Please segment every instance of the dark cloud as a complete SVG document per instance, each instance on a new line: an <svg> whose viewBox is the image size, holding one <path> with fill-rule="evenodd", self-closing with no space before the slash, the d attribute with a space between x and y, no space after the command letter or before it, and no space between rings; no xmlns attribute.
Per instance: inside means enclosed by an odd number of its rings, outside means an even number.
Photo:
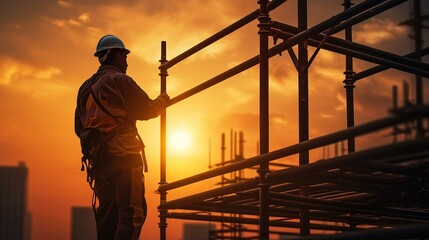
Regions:
<svg viewBox="0 0 429 240"><path fill-rule="evenodd" d="M287 59L289 57L287 53L284 53L287 55L283 57L281 62L275 62L269 66L271 70L270 74L273 78L274 81L284 82L289 80L297 74L293 74L296 72L295 67L294 67L292 62Z"/></svg>
<svg viewBox="0 0 429 240"><path fill-rule="evenodd" d="M53 6L55 5L55 2L51 0L43 0L35 2L30 0L16 0L12 1L0 1L0 23L3 27L8 25L13 26L22 25L26 25L30 21L34 20L34 19L51 11Z"/></svg>
<svg viewBox="0 0 429 240"><path fill-rule="evenodd" d="M0 7L2 14L0 14L0 37L1 41L0 48L0 53L7 56L24 61L31 62L37 65L42 65L49 56L51 56L57 59L61 57L60 54L66 50L64 46L72 46L69 40L61 29L54 25L55 21L73 22L79 19L80 13L74 9L65 8L60 6L56 1L29 1L19 0L17 1L10 1L6 4Z"/></svg>

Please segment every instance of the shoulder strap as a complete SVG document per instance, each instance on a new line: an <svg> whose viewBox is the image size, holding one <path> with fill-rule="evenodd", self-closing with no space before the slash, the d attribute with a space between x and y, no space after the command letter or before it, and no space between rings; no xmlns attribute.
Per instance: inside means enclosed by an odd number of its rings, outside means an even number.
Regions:
<svg viewBox="0 0 429 240"><path fill-rule="evenodd" d="M104 113L105 113L111 117L116 121L119 123L120 123L115 116L108 111L100 101L97 97L92 88L92 85L96 82L94 81L93 83L93 80L97 80L99 78L96 78L94 79L95 75L94 75L91 80L90 82L90 86L89 86L91 94L93 98L96 103Z"/></svg>

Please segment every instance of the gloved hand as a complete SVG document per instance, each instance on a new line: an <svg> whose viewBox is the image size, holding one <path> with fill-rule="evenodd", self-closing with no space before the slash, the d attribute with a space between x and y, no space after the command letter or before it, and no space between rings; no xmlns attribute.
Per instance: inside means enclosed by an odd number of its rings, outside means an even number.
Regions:
<svg viewBox="0 0 429 240"><path fill-rule="evenodd" d="M170 98L168 94L164 92L160 94L155 100L156 101L164 108L168 105L168 103L170 100Z"/></svg>

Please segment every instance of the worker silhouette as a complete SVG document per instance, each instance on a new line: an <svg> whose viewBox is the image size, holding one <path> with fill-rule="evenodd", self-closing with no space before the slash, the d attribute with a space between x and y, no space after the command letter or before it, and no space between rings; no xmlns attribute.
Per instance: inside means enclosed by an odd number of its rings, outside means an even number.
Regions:
<svg viewBox="0 0 429 240"><path fill-rule="evenodd" d="M86 167L90 184L94 191L93 205L95 213L98 240L125 240L138 239L147 214L143 169L147 170L147 166L144 151L144 145L138 133L136 126L136 120L146 120L157 117L166 107L170 98L165 92L153 100L139 87L133 79L126 74L127 66L127 56L130 52L119 38L113 35L105 35L98 42L94 56L98 58L101 65L96 73L82 84L78 92L75 116L75 132L80 139L83 153L82 168ZM98 199L98 205L96 208L96 199Z"/></svg>

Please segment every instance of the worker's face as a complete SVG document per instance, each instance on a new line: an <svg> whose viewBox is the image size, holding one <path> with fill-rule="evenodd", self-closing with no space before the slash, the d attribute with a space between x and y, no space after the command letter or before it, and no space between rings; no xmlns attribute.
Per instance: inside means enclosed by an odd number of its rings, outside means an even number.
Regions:
<svg viewBox="0 0 429 240"><path fill-rule="evenodd" d="M119 70L125 74L126 74L127 68L128 67L127 60L127 53L124 51L118 51L117 56L118 62L118 66Z"/></svg>

